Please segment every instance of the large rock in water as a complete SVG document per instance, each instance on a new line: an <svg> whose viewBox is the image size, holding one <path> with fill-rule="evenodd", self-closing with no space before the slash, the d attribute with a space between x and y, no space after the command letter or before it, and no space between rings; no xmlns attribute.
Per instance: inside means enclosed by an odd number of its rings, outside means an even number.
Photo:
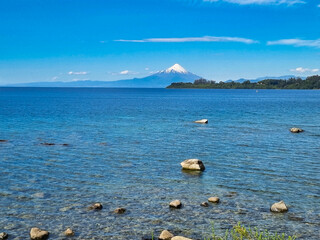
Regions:
<svg viewBox="0 0 320 240"><path fill-rule="evenodd" d="M181 164L182 168L188 170L204 171L205 169L205 167L201 160L197 159L188 159L181 162Z"/></svg>
<svg viewBox="0 0 320 240"><path fill-rule="evenodd" d="M49 235L49 232L44 230L42 230L38 228L32 228L30 231L30 236L31 240L44 240L48 239Z"/></svg>
<svg viewBox="0 0 320 240"><path fill-rule="evenodd" d="M126 209L124 208L118 208L114 210L114 213L119 214L121 214L125 213Z"/></svg>
<svg viewBox="0 0 320 240"><path fill-rule="evenodd" d="M103 207L101 203L95 203L90 206L89 207L90 210L101 210Z"/></svg>
<svg viewBox="0 0 320 240"><path fill-rule="evenodd" d="M74 232L71 228L67 228L64 233L65 236L74 236L75 233Z"/></svg>
<svg viewBox="0 0 320 240"><path fill-rule="evenodd" d="M163 230L160 235L159 238L159 240L170 240L175 236L167 230Z"/></svg>
<svg viewBox="0 0 320 240"><path fill-rule="evenodd" d="M208 123L208 119L200 119L202 120L198 120L194 121L195 123L206 124Z"/></svg>
<svg viewBox="0 0 320 240"><path fill-rule="evenodd" d="M205 207L209 207L209 204L206 202L202 202L200 205L200 206Z"/></svg>
<svg viewBox="0 0 320 240"><path fill-rule="evenodd" d="M271 206L270 210L273 212L284 212L288 211L288 209L285 203L283 202L285 201L281 201L276 203L275 203Z"/></svg>
<svg viewBox="0 0 320 240"><path fill-rule="evenodd" d="M176 236L172 238L170 239L172 240L192 240L192 239L180 236Z"/></svg>
<svg viewBox="0 0 320 240"><path fill-rule="evenodd" d="M182 205L180 200L175 200L171 202L170 202L169 206L172 208L181 208Z"/></svg>
<svg viewBox="0 0 320 240"><path fill-rule="evenodd" d="M207 200L210 202L215 203L219 203L220 200L219 197L211 197Z"/></svg>
<svg viewBox="0 0 320 240"><path fill-rule="evenodd" d="M305 131L303 129L294 127L295 128L291 128L290 131L293 133L299 133Z"/></svg>

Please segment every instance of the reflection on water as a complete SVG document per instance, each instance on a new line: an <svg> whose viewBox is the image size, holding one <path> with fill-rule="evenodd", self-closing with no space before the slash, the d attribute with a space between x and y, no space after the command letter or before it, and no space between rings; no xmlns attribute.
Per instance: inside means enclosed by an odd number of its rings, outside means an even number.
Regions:
<svg viewBox="0 0 320 240"><path fill-rule="evenodd" d="M192 177L201 178L201 177L203 173L202 171L194 171L185 169L181 169L182 175L183 173L185 177Z"/></svg>
<svg viewBox="0 0 320 240"><path fill-rule="evenodd" d="M31 227L36 226L50 231L52 239L64 239L63 232L67 227L72 227L76 233L75 239L138 239L154 231L156 235L164 229L199 240L210 231L212 220L220 234L240 221L244 224L273 231L300 234L302 239L319 240L320 218L320 166L319 159L320 143L318 139L320 132L320 91L283 91L261 90L258 95L252 90L179 90L153 89L38 89L0 88L0 139L7 140L0 143L0 231L6 231L15 239L26 239ZM207 168L204 172L189 172L181 169L180 162L189 158L200 158ZM289 207L289 212L284 214L272 214L269 210L271 204L283 199ZM212 196L220 196L220 203L204 208L199 205ZM171 211L168 204L175 199L182 200L183 208ZM88 211L88 205L100 201L104 207L102 211ZM302 127L306 132L299 134L291 134L288 129L294 126ZM202 118L209 118L209 125L197 125L191 121ZM128 211L121 215L114 214L113 209L124 206Z"/></svg>

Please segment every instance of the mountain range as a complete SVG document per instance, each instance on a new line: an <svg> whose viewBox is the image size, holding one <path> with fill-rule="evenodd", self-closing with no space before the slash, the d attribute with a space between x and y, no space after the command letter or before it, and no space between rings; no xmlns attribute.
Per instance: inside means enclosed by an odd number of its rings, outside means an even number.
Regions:
<svg viewBox="0 0 320 240"><path fill-rule="evenodd" d="M124 80L112 81L102 81L84 80L80 81L60 82L41 82L25 83L10 85L16 87L111 87L134 88L164 88L169 85L173 82L193 82L193 81L201 78L201 77L185 70L183 67L178 64L174 64L173 66L167 69L143 78L137 78Z"/></svg>
<svg viewBox="0 0 320 240"><path fill-rule="evenodd" d="M258 82L266 79L276 79L287 80L291 78L295 78L298 76L292 75L285 75L283 76L276 77L274 76L269 76L261 77L254 79L247 79L241 78L237 80L227 80L226 83L234 81L234 82L243 83L245 81L250 81L252 83ZM300 77L304 80L307 78L305 77Z"/></svg>
<svg viewBox="0 0 320 240"><path fill-rule="evenodd" d="M113 81L86 80L62 82L63 81L50 82L40 82L24 83L6 85L9 87L98 87L131 88L164 88L168 86L174 82L192 82L195 80L203 78L188 71L178 64L174 64L174 65L167 69L143 78L136 78L123 80ZM287 76L273 77L262 77L255 79L246 79L242 78L234 81L241 83L248 80L251 82L257 82L266 79L287 79L295 77L294 75L285 75ZM230 82L235 80L229 80L225 82Z"/></svg>

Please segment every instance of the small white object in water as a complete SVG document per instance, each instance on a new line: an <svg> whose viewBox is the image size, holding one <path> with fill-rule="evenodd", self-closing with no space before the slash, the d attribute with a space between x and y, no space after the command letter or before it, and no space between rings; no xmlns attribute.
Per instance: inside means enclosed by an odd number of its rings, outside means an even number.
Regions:
<svg viewBox="0 0 320 240"><path fill-rule="evenodd" d="M198 120L194 121L195 123L206 124L208 123L208 119L200 119L202 120Z"/></svg>

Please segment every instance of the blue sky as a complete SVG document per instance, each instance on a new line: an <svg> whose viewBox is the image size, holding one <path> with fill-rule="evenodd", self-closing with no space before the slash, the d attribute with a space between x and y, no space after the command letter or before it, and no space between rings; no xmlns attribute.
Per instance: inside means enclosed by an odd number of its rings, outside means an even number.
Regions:
<svg viewBox="0 0 320 240"><path fill-rule="evenodd" d="M41 81L71 81L79 79L104 80L115 80L146 76L153 72L167 68L176 63L180 64L186 69L203 77L217 81L242 78L254 78L264 76L276 76L292 74L302 76L320 74L320 0L163 0L14 0L12 1L0 1L0 84Z"/></svg>

